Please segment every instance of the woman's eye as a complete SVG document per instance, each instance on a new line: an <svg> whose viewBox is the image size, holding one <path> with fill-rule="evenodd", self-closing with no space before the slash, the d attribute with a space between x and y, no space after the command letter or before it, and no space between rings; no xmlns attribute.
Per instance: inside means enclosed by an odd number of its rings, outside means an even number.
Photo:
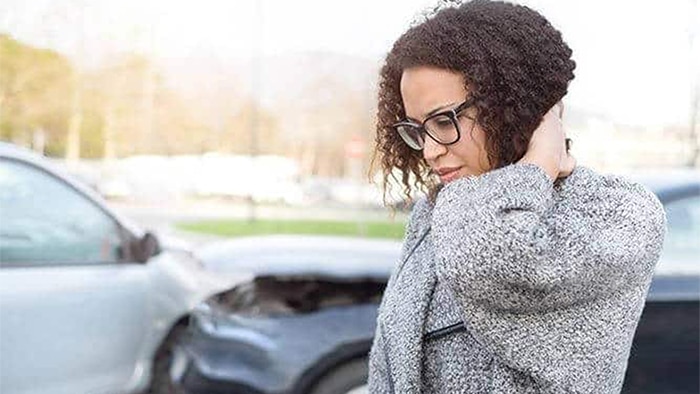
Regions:
<svg viewBox="0 0 700 394"><path fill-rule="evenodd" d="M450 119L440 117L442 118L436 118L434 121L435 124L441 127L443 127L451 124L452 123Z"/></svg>

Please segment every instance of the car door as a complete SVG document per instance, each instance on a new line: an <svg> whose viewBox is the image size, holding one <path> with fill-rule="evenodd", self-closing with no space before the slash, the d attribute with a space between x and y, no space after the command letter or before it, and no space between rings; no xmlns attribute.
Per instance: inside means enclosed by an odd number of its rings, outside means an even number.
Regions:
<svg viewBox="0 0 700 394"><path fill-rule="evenodd" d="M34 164L20 160L0 157L0 393L97 393L121 391L136 372L134 365L149 325L148 278L145 265L123 261L124 231L108 212L64 180Z"/></svg>

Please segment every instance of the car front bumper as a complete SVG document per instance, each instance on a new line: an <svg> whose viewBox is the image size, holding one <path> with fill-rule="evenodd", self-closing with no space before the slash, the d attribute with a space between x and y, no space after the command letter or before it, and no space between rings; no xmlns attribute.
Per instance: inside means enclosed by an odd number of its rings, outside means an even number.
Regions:
<svg viewBox="0 0 700 394"><path fill-rule="evenodd" d="M330 308L312 313L254 317L232 315L216 318L210 316L194 315L187 335L175 349L171 370L171 378L182 386L188 394L211 393L302 393L326 370L343 361L367 355L375 331L377 304L365 304Z"/></svg>

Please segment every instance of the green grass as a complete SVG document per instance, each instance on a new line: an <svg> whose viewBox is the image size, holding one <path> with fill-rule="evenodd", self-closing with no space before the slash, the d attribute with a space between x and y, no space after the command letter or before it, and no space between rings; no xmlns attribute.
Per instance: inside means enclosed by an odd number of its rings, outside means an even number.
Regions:
<svg viewBox="0 0 700 394"><path fill-rule="evenodd" d="M175 227L186 231L231 237L268 234L306 234L352 236L375 238L383 238L400 239L404 236L405 223L399 221L395 222L371 222L304 220L258 220L251 222L244 220L217 220L215 221L206 221L179 223Z"/></svg>

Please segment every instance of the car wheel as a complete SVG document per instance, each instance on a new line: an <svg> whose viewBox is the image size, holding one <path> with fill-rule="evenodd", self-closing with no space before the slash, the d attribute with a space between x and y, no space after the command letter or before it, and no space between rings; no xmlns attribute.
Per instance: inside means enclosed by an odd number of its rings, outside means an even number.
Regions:
<svg viewBox="0 0 700 394"><path fill-rule="evenodd" d="M173 328L158 349L154 358L151 382L147 394L185 394L184 390L172 381L170 374L170 369L172 364L174 351L175 346L180 338L184 335L186 328L186 324L178 323Z"/></svg>
<svg viewBox="0 0 700 394"><path fill-rule="evenodd" d="M368 359L363 357L340 365L335 368L319 380L312 390L312 394L367 394L368 364Z"/></svg>

